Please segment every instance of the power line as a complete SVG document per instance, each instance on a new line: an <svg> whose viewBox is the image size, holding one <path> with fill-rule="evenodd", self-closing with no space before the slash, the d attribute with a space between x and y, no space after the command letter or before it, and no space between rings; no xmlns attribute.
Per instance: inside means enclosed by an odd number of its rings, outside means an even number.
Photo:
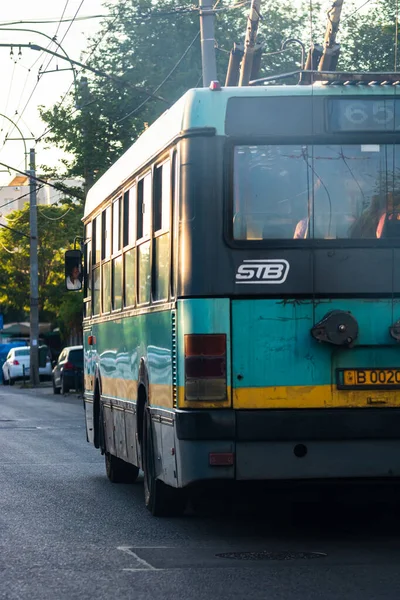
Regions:
<svg viewBox="0 0 400 600"><path fill-rule="evenodd" d="M12 21L0 22L0 26L12 25L29 24L45 24L64 23L72 21L74 17L70 17L66 18L62 18L60 19L56 18L52 18L39 20L26 20ZM104 18L106 19L111 17L108 15L88 15L86 16L77 17L74 21L80 21L96 19Z"/></svg>
<svg viewBox="0 0 400 600"><path fill-rule="evenodd" d="M49 217L42 212L42 210L39 210L39 213L45 218L51 221L56 221L60 220L66 216L72 209L72 207L69 207L64 214L58 217L54 218ZM57 202L55 203L51 203L50 206L53 206L58 203Z"/></svg>
<svg viewBox="0 0 400 600"><path fill-rule="evenodd" d="M57 37L59 30L61 26L62 20L65 14L65 12L67 8L70 1L71 0L66 0L62 13L62 14L58 22L58 25L55 33L53 37L55 41L57 38ZM53 57L51 57L46 66L43 70L46 71L50 64L53 59Z"/></svg>
<svg viewBox="0 0 400 600"><path fill-rule="evenodd" d="M17 120L17 125L25 111L37 88L40 81L40 77L36 83L22 111L22 112ZM61 41L58 45L59 48L66 36L72 26L74 19L73 19L70 24ZM74 16L75 18L81 8L85 0L81 0L81 2ZM53 58L52 56L51 58L44 70L46 70L50 63ZM48 49L50 45L51 44L46 48Z"/></svg>
<svg viewBox="0 0 400 600"><path fill-rule="evenodd" d="M108 26L107 30L103 36L99 38L97 42L91 50L87 58L86 59L85 64L88 64L91 58L101 43L106 37L117 20L119 16L118 12L116 15ZM58 110L62 106L72 87L73 83L71 84L60 101L57 106ZM51 127L46 129L37 139L36 142L38 142L46 135L51 132L54 127ZM72 111L69 112L68 117L69 117L76 113L79 109L75 107ZM128 0L125 0L124 4L125 6Z"/></svg>
<svg viewBox="0 0 400 600"><path fill-rule="evenodd" d="M41 178L34 176L33 177L30 173L29 178L55 189L63 193L67 196L77 199L81 201L82 200L82 196L76 193L72 192L66 192L62 187L52 184L45 180ZM6 168L17 172L26 176L28 176L26 172L20 169L14 167L0 161L0 165Z"/></svg>
<svg viewBox="0 0 400 600"><path fill-rule="evenodd" d="M7 113L9 102L10 99L12 86L15 74L16 67L17 63L18 62L14 61L14 65L12 73L7 97L6 104L4 111L4 115L8 114ZM5 118L3 115L2 120L2 126L0 130L0 132L3 131L3 125Z"/></svg>
<svg viewBox="0 0 400 600"><path fill-rule="evenodd" d="M32 237L24 233L10 227L4 224L0 223L0 226L4 228L9 230L29 239Z"/></svg>
<svg viewBox="0 0 400 600"><path fill-rule="evenodd" d="M1 240L0 239L0 244L3 249L4 250L8 253L10 254L14 254L18 253L18 250L10 250L5 246Z"/></svg>
<svg viewBox="0 0 400 600"><path fill-rule="evenodd" d="M30 192L24 194L1 205L0 206L0 210L3 208L28 196L30 196ZM36 187L36 191L38 191L44 187L44 184L41 185Z"/></svg>
<svg viewBox="0 0 400 600"><path fill-rule="evenodd" d="M361 5L354 11L343 20L342 23L346 22L348 20L356 14L363 8L371 2L375 0L368 0Z"/></svg>
<svg viewBox="0 0 400 600"><path fill-rule="evenodd" d="M61 24L63 21L64 16L70 0L66 0L62 13L62 14L58 23L57 29L55 33L54 38L57 38L58 33L61 26ZM72 22L74 21L77 15L75 14L73 18L72 17Z"/></svg>
<svg viewBox="0 0 400 600"><path fill-rule="evenodd" d="M177 62L168 74L161 83L157 86L153 92L155 95L159 90L168 80L172 75L184 59L200 35L200 31L199 31L184 52ZM123 121L134 114L147 103L151 99L148 96L145 100L129 113L117 121L116 122L117 124Z"/></svg>

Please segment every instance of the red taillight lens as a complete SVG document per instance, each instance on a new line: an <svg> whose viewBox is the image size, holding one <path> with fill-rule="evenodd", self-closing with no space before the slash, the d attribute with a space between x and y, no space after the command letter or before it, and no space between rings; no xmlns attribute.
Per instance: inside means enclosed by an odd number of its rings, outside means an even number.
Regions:
<svg viewBox="0 0 400 600"><path fill-rule="evenodd" d="M68 361L64 365L64 370L73 370L74 368L74 367L73 363L72 363Z"/></svg>
<svg viewBox="0 0 400 600"><path fill-rule="evenodd" d="M226 334L187 334L185 338L185 394L186 400L192 401L218 401L225 400L227 395L226 384Z"/></svg>
<svg viewBox="0 0 400 600"><path fill-rule="evenodd" d="M18 366L20 364L18 360L14 359L12 364L15 366Z"/></svg>
<svg viewBox="0 0 400 600"><path fill-rule="evenodd" d="M225 357L221 358L206 357L203 356L199 357L187 357L185 362L186 374L186 378L216 378L225 377L226 373L226 361Z"/></svg>
<svg viewBox="0 0 400 600"><path fill-rule="evenodd" d="M185 336L185 357L196 356L226 356L226 334L190 334Z"/></svg>

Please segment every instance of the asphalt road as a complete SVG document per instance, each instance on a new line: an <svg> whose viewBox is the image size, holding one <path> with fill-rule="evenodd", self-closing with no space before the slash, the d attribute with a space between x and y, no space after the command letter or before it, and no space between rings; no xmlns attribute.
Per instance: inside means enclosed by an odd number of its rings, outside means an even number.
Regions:
<svg viewBox="0 0 400 600"><path fill-rule="evenodd" d="M74 396L54 397L49 390L30 391L2 388L0 392L0 598L10 600L100 600L105 599L194 600L341 600L398 599L400 595L400 532L398 510L386 501L380 505L368 500L361 509L348 502L298 504L295 495L287 495L271 506L265 493L250 493L238 499L233 515L220 516L206 512L192 512L180 519L155 519L144 509L142 481L132 485L113 485L106 479L103 458L85 440L82 401ZM233 558L231 553L239 553L239 558Z"/></svg>

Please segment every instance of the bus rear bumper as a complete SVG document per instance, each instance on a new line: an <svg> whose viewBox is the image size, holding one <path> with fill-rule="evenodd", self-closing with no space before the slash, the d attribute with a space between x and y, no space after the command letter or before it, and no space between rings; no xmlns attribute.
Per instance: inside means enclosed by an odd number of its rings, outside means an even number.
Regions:
<svg viewBox="0 0 400 600"><path fill-rule="evenodd" d="M177 411L175 416L176 434L179 440L178 482L180 487L204 479L243 480L294 480L396 478L400 478L400 409L327 409L311 410L305 409L280 411L274 410L236 411L232 410L210 411ZM213 465L210 456L219 453L233 454L233 462L231 466Z"/></svg>
<svg viewBox="0 0 400 600"><path fill-rule="evenodd" d="M391 440L315 441L305 441L299 442L264 442L236 443L236 468L235 479L240 480L277 480L324 479L395 478L400 477L400 440Z"/></svg>

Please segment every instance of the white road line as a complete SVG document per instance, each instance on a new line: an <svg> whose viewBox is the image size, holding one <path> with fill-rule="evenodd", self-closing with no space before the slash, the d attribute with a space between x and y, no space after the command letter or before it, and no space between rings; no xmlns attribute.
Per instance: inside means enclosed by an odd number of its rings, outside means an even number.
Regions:
<svg viewBox="0 0 400 600"><path fill-rule="evenodd" d="M133 557L141 567L142 568L132 568L122 569L125 570L132 571L136 571L141 570L139 571L149 570L154 571L161 570L153 566L143 559L140 558L136 553L132 551L131 547L127 546L120 546L116 549L127 554Z"/></svg>

